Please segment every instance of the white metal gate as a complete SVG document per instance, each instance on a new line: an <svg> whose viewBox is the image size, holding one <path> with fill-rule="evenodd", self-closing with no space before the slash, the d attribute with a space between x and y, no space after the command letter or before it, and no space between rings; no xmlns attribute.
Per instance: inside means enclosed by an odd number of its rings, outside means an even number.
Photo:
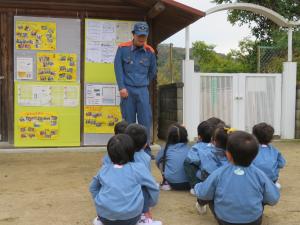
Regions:
<svg viewBox="0 0 300 225"><path fill-rule="evenodd" d="M200 122L214 116L220 118L233 127L241 130L245 130L251 132L253 125L254 125L260 122L265 122L270 124L274 127L276 135L280 135L281 103L281 74L218 74L196 73L195 75L200 76L200 94Z"/></svg>

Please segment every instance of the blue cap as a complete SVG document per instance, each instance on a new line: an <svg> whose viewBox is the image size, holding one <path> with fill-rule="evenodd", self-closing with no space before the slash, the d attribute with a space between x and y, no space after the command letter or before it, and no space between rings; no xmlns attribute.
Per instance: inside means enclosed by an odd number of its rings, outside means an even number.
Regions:
<svg viewBox="0 0 300 225"><path fill-rule="evenodd" d="M149 27L147 23L145 22L139 22L135 24L134 27L134 28L132 32L137 35L139 36L142 35L148 36L149 34Z"/></svg>

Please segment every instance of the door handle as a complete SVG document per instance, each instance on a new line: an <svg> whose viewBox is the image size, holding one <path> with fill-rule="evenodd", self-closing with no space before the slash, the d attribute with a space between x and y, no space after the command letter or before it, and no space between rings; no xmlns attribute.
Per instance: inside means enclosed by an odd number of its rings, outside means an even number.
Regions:
<svg viewBox="0 0 300 225"><path fill-rule="evenodd" d="M5 77L4 76L0 76L0 80L3 80Z"/></svg>

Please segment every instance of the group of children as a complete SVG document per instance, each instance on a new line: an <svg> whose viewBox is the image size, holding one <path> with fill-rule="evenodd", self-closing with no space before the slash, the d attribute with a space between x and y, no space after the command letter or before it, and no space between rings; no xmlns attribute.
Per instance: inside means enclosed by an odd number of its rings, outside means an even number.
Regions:
<svg viewBox="0 0 300 225"><path fill-rule="evenodd" d="M161 221L154 221L149 210L156 205L159 197L159 189L167 191L172 190L188 190L197 197L196 208L200 214L205 214L208 205L219 225L232 225L236 224L257 225L262 223L263 210L265 205L274 205L278 202L280 195L280 186L278 182L279 170L285 166L285 160L277 149L270 144L273 138L274 132L273 127L265 123L260 123L254 126L252 134L227 127L223 121L217 118L211 118L200 123L197 129L198 135L198 142L190 148L188 144L188 136L186 128L179 124L174 124L169 128L165 147L159 151L156 157L156 165L160 169L162 176L161 184L156 183L151 173L151 157L144 150L147 146L147 132L143 126L136 124L127 124L124 120L115 126L115 136L110 139L107 145L107 154L103 160L103 165L90 184L90 189L96 208L97 216L94 220L93 225L139 225L146 224L161 225Z"/></svg>

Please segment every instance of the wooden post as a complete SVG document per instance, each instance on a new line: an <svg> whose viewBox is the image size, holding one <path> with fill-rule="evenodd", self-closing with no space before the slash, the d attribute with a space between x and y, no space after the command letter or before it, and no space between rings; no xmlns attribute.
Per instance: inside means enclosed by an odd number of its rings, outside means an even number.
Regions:
<svg viewBox="0 0 300 225"><path fill-rule="evenodd" d="M1 13L0 18L0 39L1 43L0 48L1 60L0 58L1 75L3 76L1 92L2 101L1 108L2 106L1 113L1 119L2 123L1 127L3 134L2 140L10 142L8 143L13 143L14 133L14 89L13 66L13 14L10 12L6 13Z"/></svg>

